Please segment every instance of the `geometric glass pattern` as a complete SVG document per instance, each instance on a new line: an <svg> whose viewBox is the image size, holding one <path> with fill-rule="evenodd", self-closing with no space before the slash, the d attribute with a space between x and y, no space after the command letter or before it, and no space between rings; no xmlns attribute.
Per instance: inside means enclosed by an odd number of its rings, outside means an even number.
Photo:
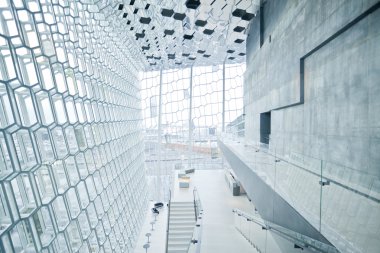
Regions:
<svg viewBox="0 0 380 253"><path fill-rule="evenodd" d="M190 167L196 169L220 169L223 165L223 160L217 146L217 135L222 133L223 129L230 129L243 114L243 88L245 64L226 64L213 66L195 66L191 68L169 69L158 71L144 72L141 81L141 91L145 136L145 152L147 172L149 185L152 189L152 199L166 199L171 182L174 169Z"/></svg>
<svg viewBox="0 0 380 253"><path fill-rule="evenodd" d="M133 248L143 220L147 204L147 193L142 136L142 121L140 91L138 77L140 66L133 59L134 52L124 45L126 39L121 36L117 26L110 25L114 8L104 1L50 0L0 0L0 252L130 252Z"/></svg>

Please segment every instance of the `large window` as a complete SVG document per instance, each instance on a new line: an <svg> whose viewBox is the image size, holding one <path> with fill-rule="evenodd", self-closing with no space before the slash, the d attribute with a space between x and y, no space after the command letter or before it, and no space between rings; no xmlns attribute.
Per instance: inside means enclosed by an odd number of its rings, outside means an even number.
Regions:
<svg viewBox="0 0 380 253"><path fill-rule="evenodd" d="M143 119L145 131L145 143L146 165L154 199L161 199L168 191L173 169L187 168L202 169L219 169L222 165L222 158L217 146L217 137L222 131L243 114L243 74L245 70L245 64L222 65L146 72L142 74L141 85L141 94L143 105Z"/></svg>

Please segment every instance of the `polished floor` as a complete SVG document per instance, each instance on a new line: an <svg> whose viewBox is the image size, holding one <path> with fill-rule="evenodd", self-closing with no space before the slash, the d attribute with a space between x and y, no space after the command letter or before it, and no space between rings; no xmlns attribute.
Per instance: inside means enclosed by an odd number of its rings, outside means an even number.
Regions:
<svg viewBox="0 0 380 253"><path fill-rule="evenodd" d="M251 202L249 202L245 195L239 196L233 196L225 180L224 170L197 170L194 174L190 174L190 187L184 189L178 187L178 179L175 175L174 188L172 196L172 201L193 201L193 188L197 188L203 207L203 217L201 247L201 252L213 252L224 253L237 252L242 253L249 252L253 252L253 248L243 236L238 232L234 226L234 217L232 211L233 208L238 208L248 213L254 213L254 208ZM155 220L150 211L147 212L147 218L140 235L137 245L135 249L135 253L146 252L143 246L147 241L145 233L151 233L150 242L150 247L147 252L154 252L156 253L165 252L165 236L167 217L167 210L165 206L160 213L154 225L154 230L151 232L151 222Z"/></svg>

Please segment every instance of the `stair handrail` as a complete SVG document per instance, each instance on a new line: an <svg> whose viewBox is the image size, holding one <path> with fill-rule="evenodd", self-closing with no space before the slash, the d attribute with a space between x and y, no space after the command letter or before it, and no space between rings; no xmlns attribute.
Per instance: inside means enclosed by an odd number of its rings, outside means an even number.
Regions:
<svg viewBox="0 0 380 253"><path fill-rule="evenodd" d="M171 200L171 191L169 188L169 196L168 205L167 222L166 239L165 252L168 253L168 245L169 233L169 229L170 221L169 223L170 216Z"/></svg>
<svg viewBox="0 0 380 253"><path fill-rule="evenodd" d="M202 208L202 207L199 195L196 187L194 187L193 192L194 209L195 211L195 221L199 220L198 219L199 214L203 211Z"/></svg>
<svg viewBox="0 0 380 253"><path fill-rule="evenodd" d="M189 244L187 252L190 253L200 253L201 244L202 228L203 230L202 221L203 211L200 198L197 190L194 186L193 192L194 202L195 220L196 222L192 237L192 239Z"/></svg>
<svg viewBox="0 0 380 253"><path fill-rule="evenodd" d="M266 220L259 216L258 215L248 214L240 209L234 208L233 211L236 214L245 218L249 221L256 223L264 229L273 231L278 235L285 239L295 243L299 246L308 247L315 249L323 253L340 253L333 245L329 245L323 242L317 240L308 236L302 234L279 225Z"/></svg>

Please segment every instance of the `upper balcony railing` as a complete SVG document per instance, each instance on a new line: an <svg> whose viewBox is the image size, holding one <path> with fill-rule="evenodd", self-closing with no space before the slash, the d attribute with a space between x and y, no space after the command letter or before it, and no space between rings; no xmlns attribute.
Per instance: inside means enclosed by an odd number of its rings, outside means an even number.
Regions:
<svg viewBox="0 0 380 253"><path fill-rule="evenodd" d="M238 209L233 209L235 226L242 235L253 245L257 252L273 252L277 246L277 242L273 237L278 236L277 240L282 240L281 244L282 250L292 251L296 248L303 250L311 249L313 252L332 253L340 253L335 247L316 240L307 236L291 230L263 219L256 214L248 214ZM267 234L269 230L272 234Z"/></svg>
<svg viewBox="0 0 380 253"><path fill-rule="evenodd" d="M276 138L270 139L269 144L251 142L235 133L226 133L219 137L221 141L229 146L260 178L293 207L342 252L377 252L375 249L380 247L380 241L378 235L380 228L380 178L363 170L355 169L342 165L342 163L324 160L299 153L287 147L280 149L276 148Z"/></svg>

